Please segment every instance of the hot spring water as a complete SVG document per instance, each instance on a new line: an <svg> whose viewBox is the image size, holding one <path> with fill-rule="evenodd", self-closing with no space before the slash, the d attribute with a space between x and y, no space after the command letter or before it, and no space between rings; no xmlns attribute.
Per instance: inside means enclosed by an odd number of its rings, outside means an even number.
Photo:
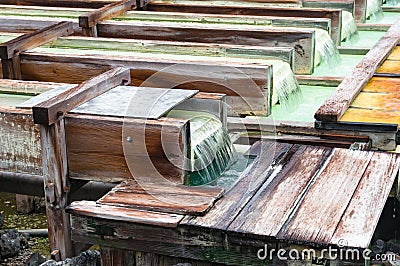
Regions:
<svg viewBox="0 0 400 266"><path fill-rule="evenodd" d="M208 113L190 111L174 110L169 113L168 117L177 117L190 119L191 150L190 153L190 176L186 183L193 186L208 184L217 179L232 163L234 156L234 150L233 145L226 129L218 118Z"/></svg>
<svg viewBox="0 0 400 266"><path fill-rule="evenodd" d="M316 40L316 45L315 43L316 50L314 62L314 65L317 66L324 62L331 66L333 66L337 65L340 61L340 54L337 48L328 32L324 30L320 29L313 29L315 30Z"/></svg>
<svg viewBox="0 0 400 266"><path fill-rule="evenodd" d="M367 11L366 17L370 19L378 19L383 17L382 2L381 0L367 0Z"/></svg>
<svg viewBox="0 0 400 266"><path fill-rule="evenodd" d="M349 41L356 37L357 37L358 33L357 26L352 13L344 10L342 12L342 20L341 39L343 41Z"/></svg>

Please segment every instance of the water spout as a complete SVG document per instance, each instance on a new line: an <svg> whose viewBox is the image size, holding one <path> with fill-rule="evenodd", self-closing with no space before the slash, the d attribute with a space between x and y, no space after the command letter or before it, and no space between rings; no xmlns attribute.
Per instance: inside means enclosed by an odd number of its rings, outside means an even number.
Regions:
<svg viewBox="0 0 400 266"><path fill-rule="evenodd" d="M372 19L377 21L381 19L383 16L382 4L381 0L367 0L367 13L366 15L367 19Z"/></svg>
<svg viewBox="0 0 400 266"><path fill-rule="evenodd" d="M320 29L315 29L316 37L316 51L315 56L314 65L317 66L323 62L324 62L331 66L336 66L340 61L340 55L339 51L333 41L331 37L327 31Z"/></svg>

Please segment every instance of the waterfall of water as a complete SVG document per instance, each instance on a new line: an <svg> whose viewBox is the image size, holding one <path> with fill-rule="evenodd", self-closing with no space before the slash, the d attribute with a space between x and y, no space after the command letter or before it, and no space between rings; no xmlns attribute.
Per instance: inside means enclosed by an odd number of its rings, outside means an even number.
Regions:
<svg viewBox="0 0 400 266"><path fill-rule="evenodd" d="M358 34L357 26L352 13L347 11L342 10L342 20L341 39L342 41L347 40L352 40L350 39L355 38L359 35Z"/></svg>
<svg viewBox="0 0 400 266"><path fill-rule="evenodd" d="M316 37L316 50L314 63L315 65L316 66L323 62L324 62L331 66L336 66L340 61L340 54L337 48L328 32L324 30L320 29L315 29Z"/></svg>
<svg viewBox="0 0 400 266"><path fill-rule="evenodd" d="M190 119L191 149L190 156L190 167L191 171L190 178L185 182L189 185L196 186L208 184L216 179L229 167L233 160L234 156L234 149L230 138L225 127L223 125L219 119L209 113L201 112L177 110L173 110L168 115L168 117L176 117Z"/></svg>
<svg viewBox="0 0 400 266"><path fill-rule="evenodd" d="M366 15L367 19L371 19L378 20L382 18L383 16L382 5L382 1L380 0L367 0L367 13Z"/></svg>
<svg viewBox="0 0 400 266"><path fill-rule="evenodd" d="M289 64L283 61L279 60L267 60L267 62L273 65L273 80L272 105L279 103L288 107L296 104L301 97L301 92L300 87L294 74Z"/></svg>

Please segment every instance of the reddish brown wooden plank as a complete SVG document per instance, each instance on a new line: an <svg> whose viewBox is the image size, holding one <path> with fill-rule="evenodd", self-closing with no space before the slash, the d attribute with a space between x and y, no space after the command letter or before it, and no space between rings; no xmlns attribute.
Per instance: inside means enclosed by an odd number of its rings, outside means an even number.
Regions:
<svg viewBox="0 0 400 266"><path fill-rule="evenodd" d="M331 121L336 122L342 117L358 94L366 85L374 74L377 69L387 57L392 50L396 47L400 39L400 18L388 31L380 41L376 44L356 67L350 75L344 79L344 80L333 94L318 110L315 115L315 119L322 121Z"/></svg>
<svg viewBox="0 0 400 266"><path fill-rule="evenodd" d="M362 179L333 236L331 243L336 244L346 242L349 247L366 248L369 246L379 220L383 209L399 170L400 164L400 155L396 154L383 153L379 152L375 152Z"/></svg>
<svg viewBox="0 0 400 266"><path fill-rule="evenodd" d="M14 56L24 51L35 48L39 46L49 42L59 37L69 35L73 33L73 22L61 22L60 23L53 25L37 31L36 32L23 35L4 43L0 44L0 57L3 59L10 59Z"/></svg>
<svg viewBox="0 0 400 266"><path fill-rule="evenodd" d="M161 227L176 228L179 222L183 219L183 215L174 214L170 214L158 212L147 211L131 208L118 207L114 206L98 204L94 202L90 201L81 201L77 202L73 202L67 209L67 212L71 214L112 220L117 221L121 221L129 223L134 223L152 225Z"/></svg>
<svg viewBox="0 0 400 266"><path fill-rule="evenodd" d="M2 4L16 5L37 6L49 6L60 7L81 8L100 8L104 6L105 5L110 4L114 2L120 0L2 0Z"/></svg>
<svg viewBox="0 0 400 266"><path fill-rule="evenodd" d="M374 153L361 151L340 149L335 149L330 157L325 164L325 168L321 171L312 184L309 190L305 195L303 200L293 214L288 220L277 236L280 239L287 241L297 241L303 243L329 244L332 237L366 169Z"/></svg>
<svg viewBox="0 0 400 266"><path fill-rule="evenodd" d="M116 86L130 83L130 73L129 69L119 67L106 72L100 75L94 77L73 88L43 102L33 107L33 116L36 124L51 125L59 119L63 117L66 113L83 103L90 100Z"/></svg>
<svg viewBox="0 0 400 266"><path fill-rule="evenodd" d="M250 234L275 237L292 213L306 191L307 187L314 176L322 166L331 152L332 148L305 146L301 146L294 154L291 159L276 176L272 175L259 191L246 206L230 225L228 231Z"/></svg>
<svg viewBox="0 0 400 266"><path fill-rule="evenodd" d="M262 145L260 154L256 159L251 166L246 169L235 186L225 194L223 198L203 217L186 217L181 223L181 225L196 226L217 229L226 230L230 224L257 192L264 183L275 171L279 171L290 159L290 158L298 147L297 145L292 149L293 145L280 143L266 142Z"/></svg>
<svg viewBox="0 0 400 266"><path fill-rule="evenodd" d="M197 187L179 186L168 183L163 183L159 182L155 183L147 181L138 183L134 180L128 181L116 187L110 192L98 201L98 203L115 206L132 207L146 210L157 211L179 214L203 215L213 206L214 202L222 196L223 189L216 187Z"/></svg>
<svg viewBox="0 0 400 266"><path fill-rule="evenodd" d="M79 16L79 26L81 27L85 27L87 28L95 26L97 23L101 21L110 19L114 17L122 14L129 10L130 10L136 7L136 1L134 0L124 0L107 5L99 9L95 10L83 15Z"/></svg>

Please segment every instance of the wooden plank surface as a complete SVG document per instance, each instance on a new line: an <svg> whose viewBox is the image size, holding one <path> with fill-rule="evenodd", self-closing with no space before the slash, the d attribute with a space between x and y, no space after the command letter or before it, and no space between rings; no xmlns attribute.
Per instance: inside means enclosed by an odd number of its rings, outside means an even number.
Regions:
<svg viewBox="0 0 400 266"><path fill-rule="evenodd" d="M392 74L395 76L400 77L400 61L391 60L387 60L377 69L376 73L379 74Z"/></svg>
<svg viewBox="0 0 400 266"><path fill-rule="evenodd" d="M267 142L262 145L260 150L260 154L249 168L246 169L240 177L236 185L224 195L224 197L203 217L186 217L181 223L180 225L211 228L214 229L226 230L234 219L257 192L264 183L275 171L279 171L290 159L294 152L299 147L292 148L294 145L281 143Z"/></svg>
<svg viewBox="0 0 400 266"><path fill-rule="evenodd" d="M69 35L73 33L73 29L72 22L60 22L60 23L47 27L36 32L23 35L16 38L5 43L0 44L0 57L3 59L10 59L14 56L18 54L27 50L32 49L49 42L59 37Z"/></svg>
<svg viewBox="0 0 400 266"><path fill-rule="evenodd" d="M137 209L131 207L127 208L100 204L96 204L96 202L88 201L76 201L67 207L67 212L71 214L105 219L109 219L117 221L122 221L126 222L159 226L161 227L176 228L178 224L183 218L183 216L178 214L169 214L165 213L148 211Z"/></svg>
<svg viewBox="0 0 400 266"><path fill-rule="evenodd" d="M108 71L100 75L94 77L73 88L45 101L38 104L33 107L33 114L35 123L39 124L48 125L52 124L62 117L68 112L85 102L88 101L117 86L130 83L130 73L129 69L120 67Z"/></svg>
<svg viewBox="0 0 400 266"><path fill-rule="evenodd" d="M136 7L136 0L125 0L123 1L115 2L98 9L85 14L79 16L79 26L88 28L94 26L101 21L110 19Z"/></svg>
<svg viewBox="0 0 400 266"><path fill-rule="evenodd" d="M290 160L276 176L271 175L258 192L229 226L228 230L234 232L240 232L246 234L251 234L275 237L302 199L308 186L317 172L322 166L332 150L331 148L315 147L303 145L294 153Z"/></svg>
<svg viewBox="0 0 400 266"><path fill-rule="evenodd" d="M371 241L387 199L394 182L398 174L400 163L400 156L396 154L383 153L379 152L375 152L362 179L334 234L331 243L336 244L343 243L343 239L349 247L367 248Z"/></svg>
<svg viewBox="0 0 400 266"><path fill-rule="evenodd" d="M144 210L156 211L179 214L204 215L222 195L223 189L216 187L200 187L178 186L165 183L142 182L138 183L134 180L130 180L117 186L104 196L97 203L108 205L138 208Z"/></svg>
<svg viewBox="0 0 400 266"><path fill-rule="evenodd" d="M67 118L66 128L67 132L68 154L70 177L78 179L93 180L105 182L117 182L132 178L131 170L139 176L144 176L149 178L156 177L160 174L170 182L182 184L186 177L184 151L189 148L189 140L185 137L189 130L188 121L184 119L162 118L158 120L130 119L70 114ZM122 141L124 135L131 136L132 142ZM169 157L165 154L164 147L168 147ZM130 149L125 154L123 145ZM152 171L148 169L150 162ZM132 163L127 164L127 158Z"/></svg>
<svg viewBox="0 0 400 266"><path fill-rule="evenodd" d="M357 122L372 123L395 124L400 125L400 111L395 111L375 110L367 109L349 108L344 115L340 119L341 122Z"/></svg>
<svg viewBox="0 0 400 266"><path fill-rule="evenodd" d="M229 6L213 6L196 3L197 4L164 3L160 1L153 1L147 5L146 10L152 11L173 12L199 13L218 14L244 15L257 16L266 16L289 17L327 18L331 19L332 33L332 38L336 45L340 45L341 25L341 9L333 9L303 8L281 7L254 7L233 5Z"/></svg>
<svg viewBox="0 0 400 266"><path fill-rule="evenodd" d="M400 61L400 46L397 46L392 52L389 56L388 59L389 60L391 60Z"/></svg>
<svg viewBox="0 0 400 266"><path fill-rule="evenodd" d="M395 93L387 93L365 92L361 92L353 102L351 105L352 108L369 109L375 109L389 111L400 111L400 91Z"/></svg>
<svg viewBox="0 0 400 266"><path fill-rule="evenodd" d="M24 81L18 80L0 79L0 93L10 93L14 94L33 95L37 95L52 89L54 89L61 86L65 86L67 84L57 83L40 82L34 81Z"/></svg>
<svg viewBox="0 0 400 266"><path fill-rule="evenodd" d="M105 5L110 4L114 2L120 0L65 0L2 0L2 4L12 5L43 6L66 7L77 8L100 8L104 6Z"/></svg>
<svg viewBox="0 0 400 266"><path fill-rule="evenodd" d="M304 199L277 236L280 239L287 241L294 241L304 243L329 244L341 218L345 211L374 153L369 153L361 151L351 151L343 149L335 149L327 162L326 166L316 177Z"/></svg>
<svg viewBox="0 0 400 266"><path fill-rule="evenodd" d="M399 93L400 91L400 78L377 77L373 77L364 88L362 91L365 92L372 92L391 93Z"/></svg>
<svg viewBox="0 0 400 266"><path fill-rule="evenodd" d="M353 71L339 86L335 92L318 110L315 115L315 119L322 121L330 121L334 122L339 121L358 94L366 85L372 77L377 69L387 57L390 52L396 47L400 39L400 18L388 31L384 36L369 52L356 67Z"/></svg>
<svg viewBox="0 0 400 266"><path fill-rule="evenodd" d="M315 40L315 32L308 29L287 29L261 28L256 26L242 25L238 26L232 25L205 24L195 23L149 22L143 22L139 21L131 22L126 22L108 21L97 24L98 36L102 37L119 38L132 38L150 40L160 40L169 41L188 42L211 43L241 45L250 45L280 47L289 47L296 48L294 55L295 67L296 73L303 74L311 74L313 71L315 48L314 44Z"/></svg>

